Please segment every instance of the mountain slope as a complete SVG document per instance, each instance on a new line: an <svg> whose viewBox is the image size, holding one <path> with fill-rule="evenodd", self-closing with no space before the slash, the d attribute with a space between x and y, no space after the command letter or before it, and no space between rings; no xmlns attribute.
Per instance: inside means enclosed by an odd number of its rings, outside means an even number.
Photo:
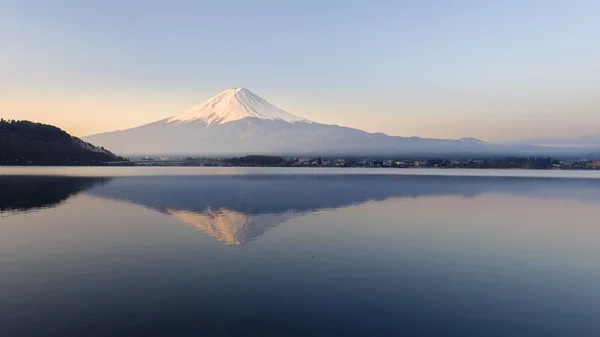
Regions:
<svg viewBox="0 0 600 337"><path fill-rule="evenodd" d="M0 164L30 164L51 165L74 164L89 164L123 160L123 159L104 149L83 141L54 126L26 121L10 121L0 120Z"/></svg>
<svg viewBox="0 0 600 337"><path fill-rule="evenodd" d="M85 140L114 150L120 153L136 155L147 154L214 155L276 154L285 155L319 154L326 155L399 155L440 156L517 155L541 155L536 146L512 146L487 143L474 138L465 138L457 140L389 136L382 133L370 133L357 129L314 122L289 113L276 107L264 99L244 88L226 90L201 104L181 114L163 119L149 124L126 130L105 133L84 137Z"/></svg>
<svg viewBox="0 0 600 337"><path fill-rule="evenodd" d="M380 133L372 134L361 130L333 125L320 124L289 113L276 107L259 96L243 88L227 89L201 104L179 115L170 117L142 126L126 130L104 133L85 137L84 140L127 154L200 154L208 155L261 154L343 153L348 154L359 152L365 153L412 152L429 151L443 153L447 151L471 151L482 146L478 143L450 140L393 137Z"/></svg>
<svg viewBox="0 0 600 337"><path fill-rule="evenodd" d="M256 118L266 120L277 120L289 122L309 122L309 121L280 109L265 100L257 95L244 88L235 88L226 90L214 97L180 115L170 118L167 122L175 122L179 124L196 121L204 122L206 125L217 124L222 124L246 118Z"/></svg>

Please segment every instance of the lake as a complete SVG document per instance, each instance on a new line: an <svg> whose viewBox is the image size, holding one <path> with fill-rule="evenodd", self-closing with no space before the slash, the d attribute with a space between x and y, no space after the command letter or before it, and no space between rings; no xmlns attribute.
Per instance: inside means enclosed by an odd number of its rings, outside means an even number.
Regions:
<svg viewBox="0 0 600 337"><path fill-rule="evenodd" d="M33 168L0 167L0 336L507 336L600 336L600 172L462 170L167 168Z"/></svg>

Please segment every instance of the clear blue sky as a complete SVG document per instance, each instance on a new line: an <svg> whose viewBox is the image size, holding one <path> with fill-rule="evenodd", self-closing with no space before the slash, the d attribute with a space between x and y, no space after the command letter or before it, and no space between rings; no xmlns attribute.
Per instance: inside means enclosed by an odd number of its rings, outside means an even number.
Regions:
<svg viewBox="0 0 600 337"><path fill-rule="evenodd" d="M498 140L555 134L564 135L600 133L600 1L512 1L400 1L306 0L302 1L268 0L245 1L59 0L0 0L0 117L35 120L56 124L78 135L131 127L176 114L226 88L244 86L291 113L321 122L339 124L397 135L459 138L469 136Z"/></svg>

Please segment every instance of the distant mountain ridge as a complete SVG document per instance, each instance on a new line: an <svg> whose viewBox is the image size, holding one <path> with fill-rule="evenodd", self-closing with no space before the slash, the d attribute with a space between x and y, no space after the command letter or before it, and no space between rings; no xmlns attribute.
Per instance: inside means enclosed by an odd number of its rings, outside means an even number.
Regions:
<svg viewBox="0 0 600 337"><path fill-rule="evenodd" d="M78 138L70 135L66 132L54 126L26 121L12 121L0 120L0 164L7 164L24 165L28 164L45 165L61 165L90 164L126 160L101 147L97 147Z"/></svg>
<svg viewBox="0 0 600 337"><path fill-rule="evenodd" d="M479 139L470 137L465 137L467 138L463 138L459 139L459 141L467 143L478 144L482 144L486 143L486 142Z"/></svg>
<svg viewBox="0 0 600 337"><path fill-rule="evenodd" d="M564 146L587 147L600 147L600 134L591 135L568 137L545 137L531 138L518 141L509 142L509 144L532 144L548 146Z"/></svg>
<svg viewBox="0 0 600 337"><path fill-rule="evenodd" d="M235 88L226 90L181 114L165 118L152 123L125 130L104 133L83 137L87 141L112 149L122 154L135 155L215 155L224 156L256 154L299 155L307 154L332 155L392 155L438 157L465 157L517 155L546 155L560 153L561 150L555 150L533 146L498 144L488 143L475 138L451 139L430 139L426 138L390 136L383 133L371 133L353 128L319 123L289 113L277 107L245 88Z"/></svg>

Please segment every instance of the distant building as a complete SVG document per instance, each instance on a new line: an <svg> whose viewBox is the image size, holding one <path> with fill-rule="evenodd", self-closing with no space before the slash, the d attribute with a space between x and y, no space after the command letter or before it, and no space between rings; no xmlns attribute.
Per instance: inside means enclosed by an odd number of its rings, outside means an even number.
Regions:
<svg viewBox="0 0 600 337"><path fill-rule="evenodd" d="M589 162L587 166L593 168L597 169L600 168L600 159L599 161L595 161Z"/></svg>

